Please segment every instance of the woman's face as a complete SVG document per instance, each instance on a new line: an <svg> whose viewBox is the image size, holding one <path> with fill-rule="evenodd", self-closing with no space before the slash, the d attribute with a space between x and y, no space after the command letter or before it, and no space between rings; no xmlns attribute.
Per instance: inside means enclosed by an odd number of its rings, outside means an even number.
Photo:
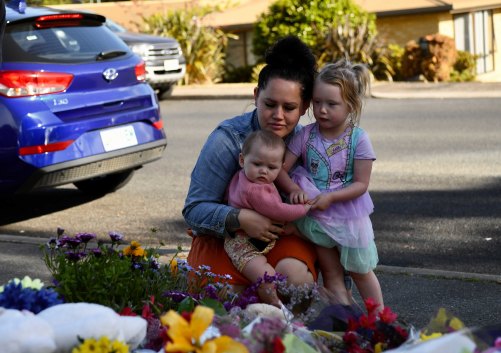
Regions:
<svg viewBox="0 0 501 353"><path fill-rule="evenodd" d="M282 138L292 132L298 123L301 116L307 111L309 101L305 104L301 97L301 87L300 83L279 78L270 79L265 89L261 90L255 89L254 94L259 123L262 129L271 131Z"/></svg>

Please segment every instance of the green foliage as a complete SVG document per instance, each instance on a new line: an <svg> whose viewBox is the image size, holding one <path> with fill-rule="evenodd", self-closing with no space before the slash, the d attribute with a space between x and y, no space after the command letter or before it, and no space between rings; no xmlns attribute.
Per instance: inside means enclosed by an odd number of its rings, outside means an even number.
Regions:
<svg viewBox="0 0 501 353"><path fill-rule="evenodd" d="M226 67L225 72L223 78L223 82L228 83L251 82L251 78L252 74L253 66L243 66L239 67Z"/></svg>
<svg viewBox="0 0 501 353"><path fill-rule="evenodd" d="M171 309L176 310L189 304L189 300L195 301L193 305L203 304L221 312L222 304L217 301L231 301L235 296L230 292L226 277L213 274L206 268L193 269L184 261L178 261L175 253L167 264L160 264L158 249L143 249L139 243L133 241L127 246L118 248L124 237L117 233L110 233L111 245L105 245L100 242L92 244L95 234L81 233L72 238L64 234L64 230L58 230L58 238L53 238L43 249L44 261L56 284L53 289L67 302L84 302L95 303L107 306L118 312L126 308L138 314L147 302L164 311Z"/></svg>
<svg viewBox="0 0 501 353"><path fill-rule="evenodd" d="M345 15L344 20L335 25L328 25L325 39L316 45L320 50L317 59L320 67L326 63L333 62L341 58L346 58L354 62L366 64L376 77L391 80L394 73L391 62L388 57L388 49L381 44L375 32L371 30L374 23L373 19L369 17L360 17L358 25L354 26L350 19L350 15Z"/></svg>
<svg viewBox="0 0 501 353"><path fill-rule="evenodd" d="M458 51L458 56L452 70L451 75L450 81L455 82L461 82L474 81L476 77L476 60L475 55L465 51Z"/></svg>
<svg viewBox="0 0 501 353"><path fill-rule="evenodd" d="M259 58L263 57L266 51L278 38L291 34L296 35L300 38L310 47L317 58L323 54L324 40L333 28L343 27L346 22L350 28L356 28L360 26L367 26L366 31L371 35L376 35L375 16L364 11L351 0L332 0L328 1L322 0L278 0L269 7L268 11L259 17L254 27L253 48L255 55ZM335 53L330 56L335 57Z"/></svg>
<svg viewBox="0 0 501 353"><path fill-rule="evenodd" d="M206 16L220 10L220 7L212 6L193 6L181 10L169 11L165 14L157 14L143 19L145 24L145 32L157 35L169 36L174 38L179 42L184 55L186 59L186 75L180 84L209 83L213 83L221 81L224 72L225 56L228 39L234 37L230 34L224 33L221 29L203 25L203 21Z"/></svg>
<svg viewBox="0 0 501 353"><path fill-rule="evenodd" d="M396 44L389 44L389 45L381 49L385 53L380 56L385 62L386 66L385 67L387 71L382 72L376 69L373 69L373 73L376 79L383 80L394 81L402 81L402 59L404 52L404 48Z"/></svg>
<svg viewBox="0 0 501 353"><path fill-rule="evenodd" d="M118 250L118 243L107 246L100 244L89 248L87 243L73 244L65 239L76 239L62 236L58 241L60 245L55 242L48 248L44 248L44 260L46 265L57 284L54 289L64 298L65 302L84 302L97 303L110 307L118 312L128 306L134 311L140 311L144 304L152 296L168 309L176 305L171 299L163 297L164 292L169 289L181 286L180 279L172 273L170 266L159 266L157 261L158 255L154 249L143 250L140 246L135 249L143 252L143 256L138 253L125 255L126 252Z"/></svg>
<svg viewBox="0 0 501 353"><path fill-rule="evenodd" d="M257 63L253 68L251 78L251 82L253 82L257 83L258 81L259 75L261 71L265 65L264 63Z"/></svg>

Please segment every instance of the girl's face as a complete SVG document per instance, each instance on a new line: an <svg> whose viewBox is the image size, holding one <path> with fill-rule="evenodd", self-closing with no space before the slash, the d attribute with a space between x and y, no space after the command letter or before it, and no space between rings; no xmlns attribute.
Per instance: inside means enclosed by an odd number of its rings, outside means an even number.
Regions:
<svg viewBox="0 0 501 353"><path fill-rule="evenodd" d="M298 123L301 116L306 112L309 102L303 102L301 95L301 84L297 82L286 80L279 78L270 79L265 89L261 90L255 89L254 94L259 123L262 129L271 131L282 138L292 132Z"/></svg>
<svg viewBox="0 0 501 353"><path fill-rule="evenodd" d="M267 146L259 145L254 145L246 156L240 154L239 164L244 170L246 176L251 182L259 184L269 184L274 182L278 175L283 164L284 150L282 147L271 148Z"/></svg>
<svg viewBox="0 0 501 353"><path fill-rule="evenodd" d="M348 122L349 114L351 110L347 103L342 99L340 87L336 85L330 84L317 80L315 83L313 94L313 111L315 119L319 126L321 133L327 137L336 137L344 131Z"/></svg>

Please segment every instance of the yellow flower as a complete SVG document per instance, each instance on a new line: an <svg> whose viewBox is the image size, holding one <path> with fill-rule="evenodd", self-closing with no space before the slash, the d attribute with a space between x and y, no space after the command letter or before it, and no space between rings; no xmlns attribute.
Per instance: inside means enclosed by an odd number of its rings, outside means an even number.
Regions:
<svg viewBox="0 0 501 353"><path fill-rule="evenodd" d="M170 262L170 269L172 274L176 275L177 273L178 267L178 263L177 258L172 258L172 260Z"/></svg>
<svg viewBox="0 0 501 353"><path fill-rule="evenodd" d="M125 248L124 247L123 254L126 256L141 257L145 256L145 250L142 248L140 243L136 241L132 241L130 245Z"/></svg>
<svg viewBox="0 0 501 353"><path fill-rule="evenodd" d="M376 344L374 348L374 353L379 353L383 352L385 347L384 343L380 342L376 343Z"/></svg>
<svg viewBox="0 0 501 353"><path fill-rule="evenodd" d="M189 353L193 352L200 353L248 353L247 347L227 336L221 336L214 339L201 342L200 338L212 322L214 315L214 310L210 308L201 306L197 306L195 309L189 322L176 312L171 310L161 317L162 324L168 326L167 334L173 342L168 342L165 348L165 352L176 352Z"/></svg>
<svg viewBox="0 0 501 353"><path fill-rule="evenodd" d="M421 340L425 341L437 338L442 336L443 334L439 332L433 332L435 333L427 334L421 333L420 336Z"/></svg>
<svg viewBox="0 0 501 353"><path fill-rule="evenodd" d="M450 321L449 326L453 329L457 331L463 329L465 326L463 322L459 319L457 317L453 317Z"/></svg>
<svg viewBox="0 0 501 353"><path fill-rule="evenodd" d="M109 337L103 336L98 340L91 338L86 339L77 347L73 348L72 353L129 353L129 349L127 345L117 340L110 342Z"/></svg>

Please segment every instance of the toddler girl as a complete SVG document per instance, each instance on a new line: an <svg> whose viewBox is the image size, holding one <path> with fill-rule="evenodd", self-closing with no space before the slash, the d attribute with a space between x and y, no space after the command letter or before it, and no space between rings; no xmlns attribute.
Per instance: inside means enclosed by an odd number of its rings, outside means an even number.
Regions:
<svg viewBox="0 0 501 353"><path fill-rule="evenodd" d="M371 297L383 308L383 300L379 282L373 271L377 264L378 258L372 226L369 216L373 211L373 203L367 191L369 184L372 166L375 156L371 143L365 131L358 127L364 97L370 81L369 71L365 66L342 60L326 66L319 72L315 82L312 104L316 122L305 127L296 135L288 146L283 169L287 171L300 159L302 164L292 171L290 180L285 172L281 173L278 185L288 192L292 203L310 203L313 207L307 216L295 222L299 231L316 245L320 267L325 287L338 296L342 304L350 304L350 298L344 283L344 270L349 271L363 299Z"/></svg>

